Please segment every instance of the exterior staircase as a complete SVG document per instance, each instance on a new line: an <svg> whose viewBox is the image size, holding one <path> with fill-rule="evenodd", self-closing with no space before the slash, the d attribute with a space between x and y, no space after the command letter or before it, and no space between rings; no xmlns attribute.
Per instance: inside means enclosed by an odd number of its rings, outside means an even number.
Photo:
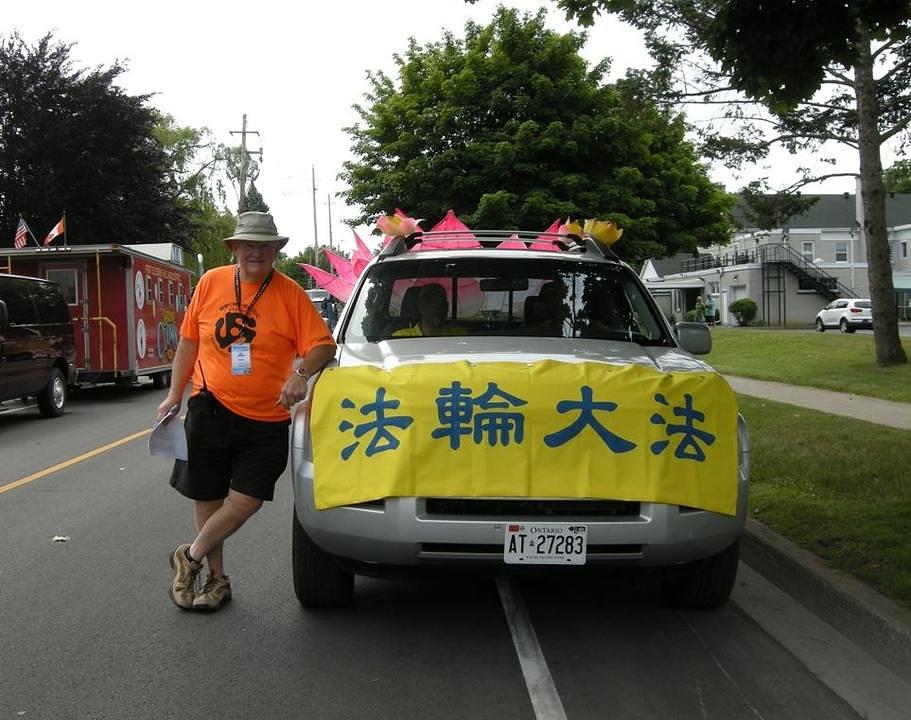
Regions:
<svg viewBox="0 0 911 720"><path fill-rule="evenodd" d="M802 289L812 289L830 301L840 297L856 297L856 292L839 282L837 278L818 267L789 245L777 243L769 243L756 247L756 261L760 262L764 273L769 269L778 267L788 270L798 278Z"/></svg>
<svg viewBox="0 0 911 720"><path fill-rule="evenodd" d="M702 255L697 258L684 260L681 264L681 273L747 264L760 263L764 277L785 270L796 276L802 289L815 291L830 301L840 297L856 297L856 292L839 282L837 278L817 266L792 247L781 243L767 243L758 246L754 249L734 252L716 256Z"/></svg>

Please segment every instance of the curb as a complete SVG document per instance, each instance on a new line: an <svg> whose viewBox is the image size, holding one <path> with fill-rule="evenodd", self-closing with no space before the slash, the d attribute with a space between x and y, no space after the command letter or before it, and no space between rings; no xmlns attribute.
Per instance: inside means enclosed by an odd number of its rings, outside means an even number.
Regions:
<svg viewBox="0 0 911 720"><path fill-rule="evenodd" d="M790 595L900 677L911 678L911 611L844 572L830 568L820 559L752 518L747 518L742 547L742 560Z"/></svg>

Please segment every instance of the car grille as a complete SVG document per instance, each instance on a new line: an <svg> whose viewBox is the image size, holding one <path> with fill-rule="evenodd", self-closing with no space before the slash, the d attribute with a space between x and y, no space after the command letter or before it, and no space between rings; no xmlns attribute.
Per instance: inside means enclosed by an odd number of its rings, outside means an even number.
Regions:
<svg viewBox="0 0 911 720"><path fill-rule="evenodd" d="M425 500L426 514L437 516L467 516L500 517L515 519L531 517L638 517L640 513L640 502L605 500L545 500L429 498Z"/></svg>

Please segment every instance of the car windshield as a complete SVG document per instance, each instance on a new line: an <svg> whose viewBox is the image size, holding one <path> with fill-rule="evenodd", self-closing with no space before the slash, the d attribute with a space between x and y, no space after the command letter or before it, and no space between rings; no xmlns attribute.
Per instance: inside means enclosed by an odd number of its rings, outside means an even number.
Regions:
<svg viewBox="0 0 911 720"><path fill-rule="evenodd" d="M674 345L656 307L628 267L604 263L543 262L539 260L489 257L400 260L372 265L356 297L352 298L353 308L341 338L346 343L373 342L428 335L574 337L622 340L650 345Z"/></svg>

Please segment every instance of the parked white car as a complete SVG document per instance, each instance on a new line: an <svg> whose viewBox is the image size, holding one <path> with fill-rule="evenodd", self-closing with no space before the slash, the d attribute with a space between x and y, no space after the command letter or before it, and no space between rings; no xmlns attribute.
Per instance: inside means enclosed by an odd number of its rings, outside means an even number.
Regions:
<svg viewBox="0 0 911 720"><path fill-rule="evenodd" d="M859 329L872 329L872 305L870 299L852 298L841 298L833 301L817 314L815 324L817 331L824 332L826 328L837 328L843 333L852 333Z"/></svg>

